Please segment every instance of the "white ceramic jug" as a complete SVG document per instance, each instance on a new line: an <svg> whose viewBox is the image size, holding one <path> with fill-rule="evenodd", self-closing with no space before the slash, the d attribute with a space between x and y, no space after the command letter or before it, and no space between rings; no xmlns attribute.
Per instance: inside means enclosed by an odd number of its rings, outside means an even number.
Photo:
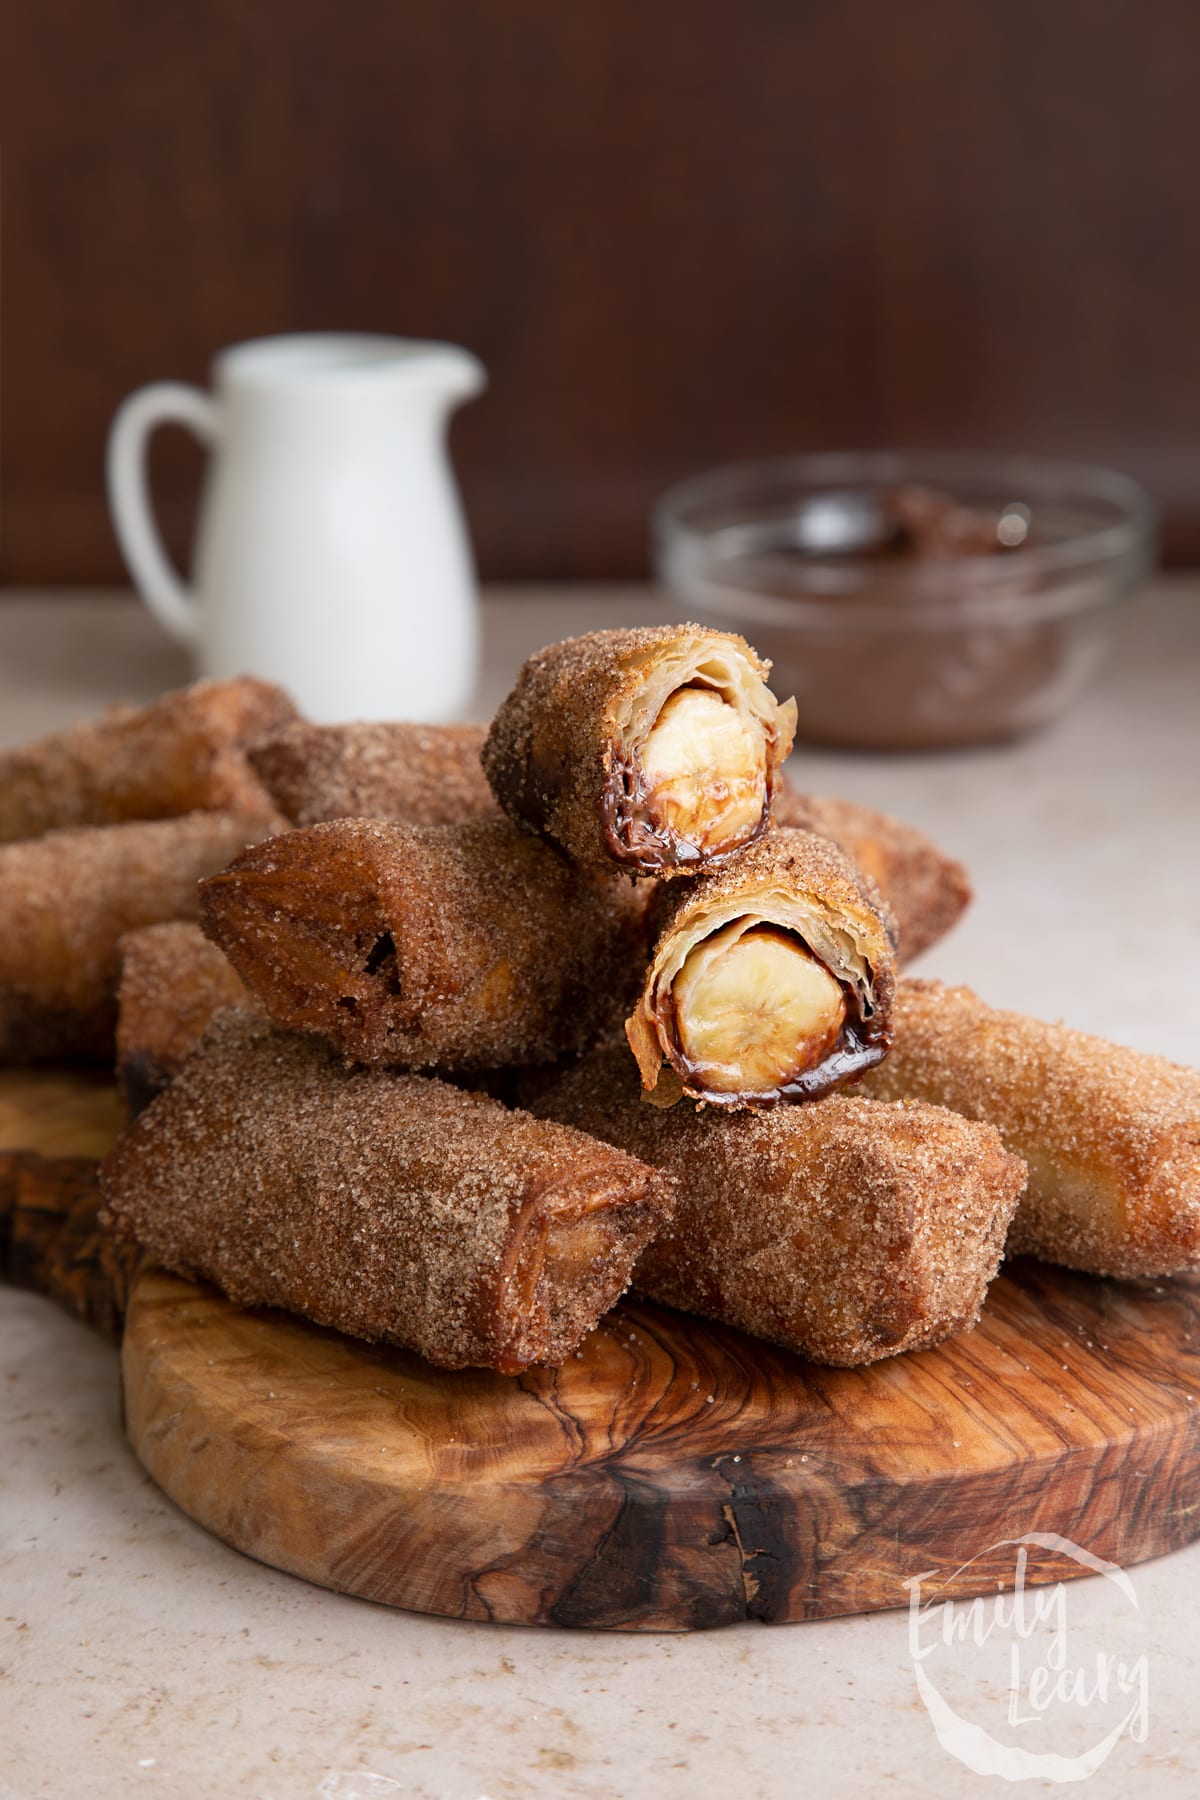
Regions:
<svg viewBox="0 0 1200 1800"><path fill-rule="evenodd" d="M472 559L444 439L452 406L482 390L486 375L475 357L452 345L355 334L307 334L254 341L226 350L214 360L213 394L170 381L140 389L126 400L113 420L108 447L109 497L118 539L139 593L167 630L194 648L199 673L220 678L248 672L282 683L311 718L320 721L390 718L435 721L460 716L469 704L478 670L478 610ZM144 452L152 429L168 421L188 426L212 451L198 520L192 591L179 579L162 546L148 498Z"/></svg>

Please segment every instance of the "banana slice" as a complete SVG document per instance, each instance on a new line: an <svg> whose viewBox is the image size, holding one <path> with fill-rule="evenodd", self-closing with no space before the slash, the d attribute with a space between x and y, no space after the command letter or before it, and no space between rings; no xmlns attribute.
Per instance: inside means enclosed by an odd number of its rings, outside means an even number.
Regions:
<svg viewBox="0 0 1200 1800"><path fill-rule="evenodd" d="M688 954L674 982L673 992L680 1050L708 1089L720 1092L773 1092L819 1062L833 1047L846 1019L846 1000L841 986L827 968L790 932L740 919L701 941Z"/></svg>
<svg viewBox="0 0 1200 1800"><path fill-rule="evenodd" d="M749 837L760 823L766 801L767 751L765 736L757 720L743 714L712 689L686 688L674 692L662 707L644 743L640 758L648 805L660 828L704 851Z"/></svg>

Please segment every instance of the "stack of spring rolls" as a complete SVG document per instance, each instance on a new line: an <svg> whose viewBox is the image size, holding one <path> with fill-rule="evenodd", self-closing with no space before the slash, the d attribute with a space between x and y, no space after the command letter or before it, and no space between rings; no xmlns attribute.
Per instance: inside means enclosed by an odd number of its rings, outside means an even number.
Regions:
<svg viewBox="0 0 1200 1800"><path fill-rule="evenodd" d="M9 758L11 844L0 847L0 909L10 910L40 856L38 921L52 915L51 883L71 897L71 916L44 926L59 984L35 979L41 942L31 926L0 980L0 1051L112 1052L135 1119L100 1172L110 1228L176 1272L212 1281L239 1304L280 1306L362 1338L405 1345L445 1368L561 1363L627 1287L834 1365L851 1366L935 1343L974 1324L1003 1254L1019 1252L1113 1275L1170 1274L1200 1261L1200 1075L987 1006L970 993L904 978L899 968L948 929L970 898L965 874L915 830L859 806L791 793L781 782L795 711L770 693L767 668L741 638L690 626L588 634L534 655L490 727L311 726L274 696L272 717L180 741L210 685ZM87 873L114 832L193 832L205 828L205 868L172 847L118 903ZM74 948L79 1013L61 1003Z"/></svg>

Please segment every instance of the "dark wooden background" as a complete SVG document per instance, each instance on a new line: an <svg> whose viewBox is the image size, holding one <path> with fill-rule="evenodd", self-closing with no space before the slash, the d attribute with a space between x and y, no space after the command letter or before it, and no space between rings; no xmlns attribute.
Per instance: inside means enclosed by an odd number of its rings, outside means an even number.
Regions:
<svg viewBox="0 0 1200 1800"><path fill-rule="evenodd" d="M244 336L301 328L359 328L448 337L475 348L491 370L491 391L459 417L454 444L484 573L504 577L608 576L644 569L646 508L665 483L718 461L779 450L878 445L1006 446L1097 459L1141 475L1165 505L1173 557L1200 557L1200 7L1192 0L436 0L339 7L313 0L12 4L4 9L2 414L0 576L11 582L108 580L122 573L102 495L106 424L124 392L157 376L202 379L212 350ZM169 433L154 461L171 540L186 545L199 456Z"/></svg>

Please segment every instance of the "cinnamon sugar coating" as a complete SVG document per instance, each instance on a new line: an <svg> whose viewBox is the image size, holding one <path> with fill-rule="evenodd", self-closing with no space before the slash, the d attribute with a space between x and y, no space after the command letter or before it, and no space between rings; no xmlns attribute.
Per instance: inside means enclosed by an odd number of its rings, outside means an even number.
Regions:
<svg viewBox="0 0 1200 1800"><path fill-rule="evenodd" d="M680 1198L675 1218L643 1253L634 1270L633 1287L655 1300L733 1325L820 1362L851 1367L929 1345L974 1325L997 1267L1026 1171L991 1128L921 1103L888 1104L838 1094L802 1107L725 1115L684 1102L665 1110L643 1101L629 1058L608 1049L581 1059L530 1100L534 1111L601 1137L677 1177Z"/></svg>
<svg viewBox="0 0 1200 1800"><path fill-rule="evenodd" d="M418 827L370 820L334 820L280 836L246 854L203 886L203 924L266 1011L280 1023L325 1034L349 1059L453 1072L540 1061L583 1047L617 1025L633 998L645 959L644 897L618 876L593 876L500 816L449 826Z"/></svg>
<svg viewBox="0 0 1200 1800"><path fill-rule="evenodd" d="M995 1125L1009 1149L1029 1163L1029 1185L1009 1235L1008 1254L1023 1253L1080 1270L1121 1277L1165 1275L1200 1266L1200 1072L1063 1027L988 1007L970 989L911 979L900 982L895 1011L895 1044L886 1064L866 1078L866 1091L888 1098L916 1096Z"/></svg>
<svg viewBox="0 0 1200 1800"><path fill-rule="evenodd" d="M298 720L266 738L249 752L250 763L289 822L301 826L343 817L386 819L421 825L452 824L464 819L494 815L498 810L479 760L487 728L476 724L431 725L403 723L361 723L317 727Z"/></svg>
<svg viewBox="0 0 1200 1800"><path fill-rule="evenodd" d="M898 930L898 954L901 964L908 964L933 945L955 925L973 897L970 881L964 866L947 856L919 829L872 808L839 799L800 794L784 784L776 794L773 811L776 825L804 828L835 843L876 885L894 916Z"/></svg>
<svg viewBox="0 0 1200 1800"><path fill-rule="evenodd" d="M495 797L506 812L564 848L576 860L602 867L616 862L634 872L662 876L690 873L730 856L768 829L771 801L792 742L794 705L779 706L764 685L771 669L740 636L691 624L591 632L548 646L529 658L491 724L481 758ZM643 799L638 751L639 731L628 722L670 661L706 651L736 662L744 678L734 703L749 721L748 692L762 699L766 770L762 812L752 832L715 854L686 856L643 821L624 829ZM687 675L674 687L668 677L643 726L651 724L671 694L693 683Z"/></svg>
<svg viewBox="0 0 1200 1800"><path fill-rule="evenodd" d="M118 1084L132 1112L140 1111L173 1078L219 1009L235 1005L253 1010L256 1004L221 950L206 938L197 923L178 921L149 926L125 935L120 941L120 971L116 1038Z"/></svg>
<svg viewBox="0 0 1200 1800"><path fill-rule="evenodd" d="M0 848L0 1063L28 1063L59 1059L112 1060L114 1051L121 936L144 925L199 915L199 879L216 871L251 842L277 828L278 817L197 812L181 818L64 831Z"/></svg>
<svg viewBox="0 0 1200 1800"><path fill-rule="evenodd" d="M433 1079L378 1070L346 1070L325 1044L283 1032L249 1013L223 1012L169 1088L142 1113L101 1167L109 1227L179 1274L211 1280L237 1304L279 1306L355 1336L407 1346L442 1367L482 1366L506 1371L564 1360L624 1289L635 1257L672 1209L673 1184L659 1173L605 1144Z"/></svg>
<svg viewBox="0 0 1200 1800"><path fill-rule="evenodd" d="M246 747L262 733L278 729L297 716L284 690L245 676L234 680L202 682L168 694L145 707L115 706L100 717L21 748L0 753L0 843L35 837L54 829L181 816L193 811L264 813L272 807L266 791L246 759Z"/></svg>
<svg viewBox="0 0 1200 1800"><path fill-rule="evenodd" d="M776 828L733 860L690 881L656 889L648 916L658 936L638 1004L627 1024L627 1035L647 1087L653 1088L664 1061L670 1064L688 1096L722 1106L770 1105L779 1100L811 1099L857 1077L885 1056L890 1040L890 1015L895 982L894 921L873 883L830 840L795 828ZM845 1021L812 1065L772 1089L715 1090L701 1065L687 1056L675 982L689 951L730 921L779 926L800 941L843 987Z"/></svg>

